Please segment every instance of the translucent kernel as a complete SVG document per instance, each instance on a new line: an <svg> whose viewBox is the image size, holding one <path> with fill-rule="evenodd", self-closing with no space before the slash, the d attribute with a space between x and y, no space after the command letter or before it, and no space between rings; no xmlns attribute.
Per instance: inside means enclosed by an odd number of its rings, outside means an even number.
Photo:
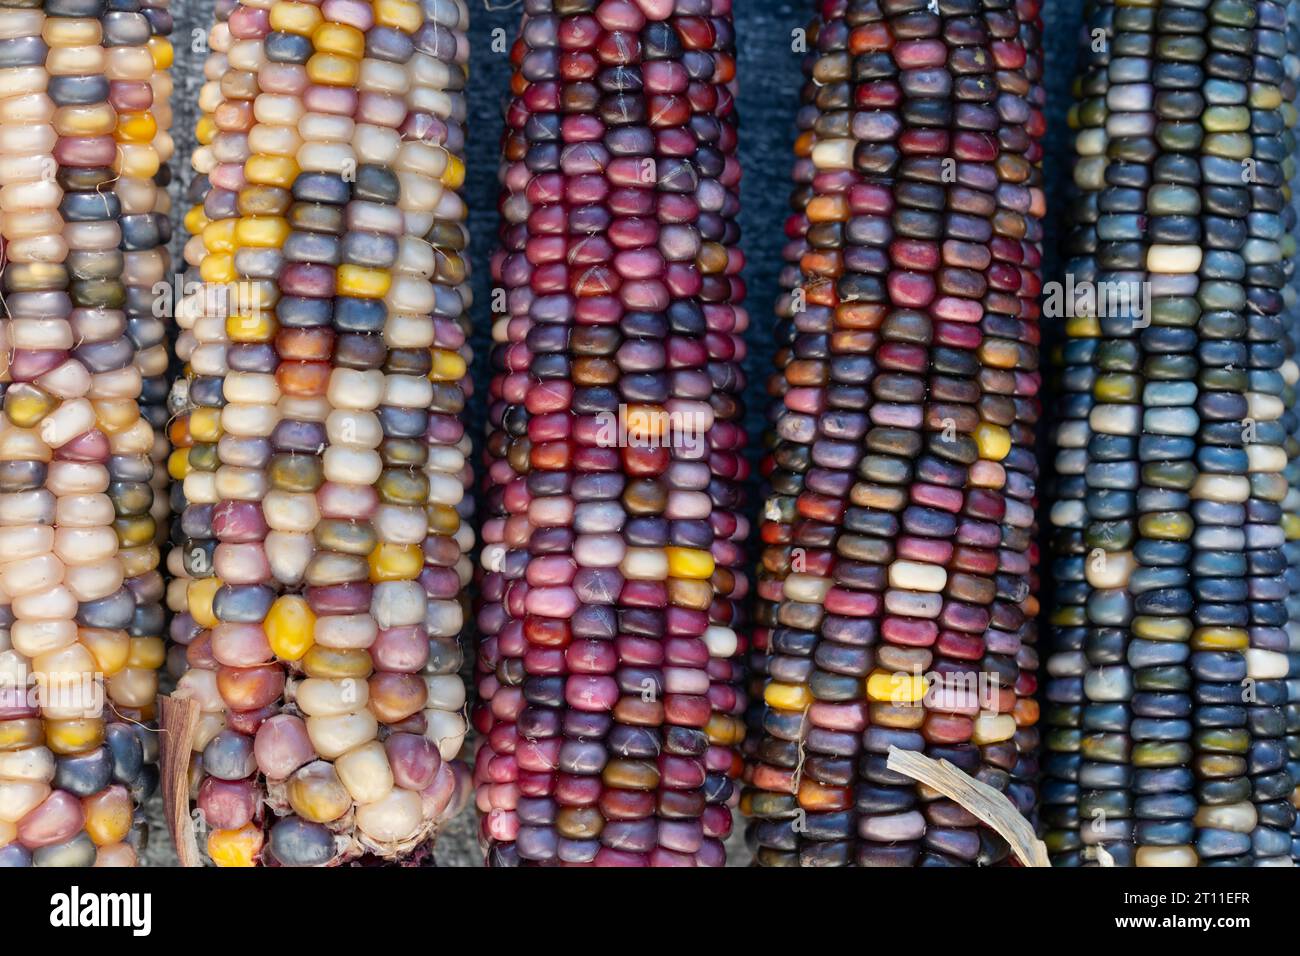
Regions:
<svg viewBox="0 0 1300 956"><path fill-rule="evenodd" d="M214 864L220 867L251 867L256 865L263 841L262 830L255 824L251 822L236 830L214 830L209 835L207 845L208 853Z"/></svg>

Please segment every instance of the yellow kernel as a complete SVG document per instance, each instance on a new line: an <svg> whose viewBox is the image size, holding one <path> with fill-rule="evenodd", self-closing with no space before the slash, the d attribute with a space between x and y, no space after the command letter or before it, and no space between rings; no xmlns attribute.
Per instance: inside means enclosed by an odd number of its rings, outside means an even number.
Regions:
<svg viewBox="0 0 1300 956"><path fill-rule="evenodd" d="M668 565L668 572L671 577L695 579L708 579L713 573L716 564L711 554L704 550L670 546L665 549Z"/></svg>
<svg viewBox="0 0 1300 956"><path fill-rule="evenodd" d="M214 221L208 221L202 230L202 237L205 249L211 253L234 253L236 246L235 238L239 220L235 219L221 219Z"/></svg>
<svg viewBox="0 0 1300 956"><path fill-rule="evenodd" d="M149 143L157 133L157 124L152 114L146 110L138 112L126 112L118 114L117 127L115 131L115 138L121 142Z"/></svg>
<svg viewBox="0 0 1300 956"><path fill-rule="evenodd" d="M373 672L373 662L368 651L364 649L336 649L313 645L302 658L303 673L310 677L335 679L368 677Z"/></svg>
<svg viewBox="0 0 1300 956"><path fill-rule="evenodd" d="M382 298L391 288L391 275L388 271L380 269L372 269L350 264L338 266L336 280L337 294L362 298Z"/></svg>
<svg viewBox="0 0 1300 956"><path fill-rule="evenodd" d="M81 628L79 634L79 641L91 654L99 671L107 677L115 675L125 667L130 656L131 648L131 640L125 631L113 629L91 628Z"/></svg>
<svg viewBox="0 0 1300 956"><path fill-rule="evenodd" d="M359 60L330 53L316 53L308 61L306 68L308 78L311 82L323 85L340 86L353 86L358 82L360 74Z"/></svg>
<svg viewBox="0 0 1300 956"><path fill-rule="evenodd" d="M205 407L197 407L190 412L189 427L191 436L195 442L204 443L211 443L219 440L222 433L220 427L220 409Z"/></svg>
<svg viewBox="0 0 1300 956"><path fill-rule="evenodd" d="M351 797L339 779L332 764L316 764L300 769L291 777L285 791L291 806L298 815L313 822L327 823L338 819L352 807Z"/></svg>
<svg viewBox="0 0 1300 956"><path fill-rule="evenodd" d="M269 342L274 336L278 327L275 317L269 311L256 314L228 315L226 322L226 332L232 342L251 343Z"/></svg>
<svg viewBox="0 0 1300 956"><path fill-rule="evenodd" d="M381 543L369 554L370 580L375 583L386 581L413 580L418 576L423 567L423 554L420 546L416 544L403 545L388 543Z"/></svg>
<svg viewBox="0 0 1300 956"><path fill-rule="evenodd" d="M4 398L4 410L13 425L22 428L34 428L57 406L57 399L36 387L27 387L19 390L10 391Z"/></svg>
<svg viewBox="0 0 1300 956"><path fill-rule="evenodd" d="M290 190L299 172L297 164L293 158L260 154L250 157L245 163L245 178L250 184L273 186Z"/></svg>
<svg viewBox="0 0 1300 956"><path fill-rule="evenodd" d="M132 537L139 537L138 531L147 527L150 532L147 543L124 546L119 552L119 560L123 567L125 578L131 578L153 571L157 566L160 554L155 539L158 524L150 517L144 520L137 530L132 532Z"/></svg>
<svg viewBox="0 0 1300 956"><path fill-rule="evenodd" d="M111 435L119 435L134 426L140 417L138 404L133 400L97 400L92 402L95 412L96 420L101 430Z"/></svg>
<svg viewBox="0 0 1300 956"><path fill-rule="evenodd" d="M419 5L409 0L375 0L373 6L376 25L395 28L412 34L419 30L422 21Z"/></svg>
<svg viewBox="0 0 1300 956"><path fill-rule="evenodd" d="M257 248L278 248L282 246L290 233L290 229L286 219L279 217L267 217L253 216L236 220L235 238L239 246Z"/></svg>
<svg viewBox="0 0 1300 956"><path fill-rule="evenodd" d="M155 71L163 71L169 69L174 63L174 47L166 37L154 36L149 39L147 45L152 57Z"/></svg>
<svg viewBox="0 0 1300 956"><path fill-rule="evenodd" d="M187 606L190 614L201 628L212 628L219 624L213 610L213 601L223 582L220 578L213 576L194 579L188 583L186 594Z"/></svg>
<svg viewBox="0 0 1300 956"><path fill-rule="evenodd" d="M448 350L435 349L431 351L432 361L432 367L428 377L433 381L457 381L465 375L467 367L464 358L457 353Z"/></svg>
<svg viewBox="0 0 1300 956"><path fill-rule="evenodd" d="M165 660L166 652L163 640L156 636L149 637L130 637L130 655L126 666L146 670L155 670L161 667Z"/></svg>
<svg viewBox="0 0 1300 956"><path fill-rule="evenodd" d="M872 701L893 703L897 704L914 703L923 699L928 688L928 683L922 674L892 673L876 669L869 676L867 682L867 696Z"/></svg>
<svg viewBox="0 0 1300 956"><path fill-rule="evenodd" d="M1094 316L1080 316L1076 315L1067 319L1065 330L1066 336L1074 338L1098 338L1101 332L1099 319Z"/></svg>
<svg viewBox="0 0 1300 956"><path fill-rule="evenodd" d="M188 459L188 449L180 448L172 451L169 456L167 466L168 475L175 481L182 481L191 471Z"/></svg>
<svg viewBox="0 0 1300 956"><path fill-rule="evenodd" d="M982 459L994 461L1002 461L1011 450L1011 439L1008 430L1000 426L985 422L981 422L976 428L974 436Z"/></svg>
<svg viewBox="0 0 1300 956"><path fill-rule="evenodd" d="M218 131L215 121L211 115L203 115L198 121L195 128L196 138L200 145L208 145L212 143L216 136Z"/></svg>
<svg viewBox="0 0 1300 956"><path fill-rule="evenodd" d="M65 720L46 720L46 745L58 756L83 753L101 745L104 740L104 720L96 718L80 718Z"/></svg>
<svg viewBox="0 0 1300 956"><path fill-rule="evenodd" d="M1249 646L1249 633L1243 628L1209 626L1197 628L1193 633L1190 642L1193 650L1206 651L1223 651L1246 650Z"/></svg>
<svg viewBox="0 0 1300 956"><path fill-rule="evenodd" d="M226 284L237 280L238 275L234 268L232 255L225 253L219 253L214 255L204 256L200 266L200 280L206 283Z"/></svg>
<svg viewBox="0 0 1300 956"><path fill-rule="evenodd" d="M0 752L7 752L40 745L44 739L44 725L40 718L20 718L0 722Z"/></svg>
<svg viewBox="0 0 1300 956"><path fill-rule="evenodd" d="M731 716L714 712L704 728L711 744L718 746L734 746L741 743L745 736L745 729L743 721Z"/></svg>
<svg viewBox="0 0 1300 956"><path fill-rule="evenodd" d="M294 595L285 595L275 601L268 612L263 625L270 647L279 660L299 661L314 644L314 629L316 618L305 599Z"/></svg>
<svg viewBox="0 0 1300 956"><path fill-rule="evenodd" d="M106 846L123 841L129 833L133 818L133 808L129 792L120 785L115 785L82 800L86 832L97 846Z"/></svg>
<svg viewBox="0 0 1300 956"><path fill-rule="evenodd" d="M270 25L272 30L307 36L311 36L313 32L321 23L323 18L318 8L310 4L291 2L277 2L270 9Z"/></svg>
<svg viewBox="0 0 1300 956"><path fill-rule="evenodd" d="M365 46L364 34L359 30L347 24L335 23L322 23L312 34L313 47L319 53L335 54L359 60L364 56Z"/></svg>
<svg viewBox="0 0 1300 956"><path fill-rule="evenodd" d="M465 176L465 165L463 159L448 152L446 166L440 179L441 183L449 189L460 189L464 182Z"/></svg>
<svg viewBox="0 0 1300 956"><path fill-rule="evenodd" d="M262 846L263 838L260 828L251 822L236 830L214 829L209 835L207 843L208 853L214 864L220 867L254 867Z"/></svg>
<svg viewBox="0 0 1300 956"><path fill-rule="evenodd" d="M813 702L812 693L803 685L796 685L777 682L771 682L764 689L764 699L767 704L778 709L794 711L802 711Z"/></svg>
<svg viewBox="0 0 1300 956"><path fill-rule="evenodd" d="M424 507L429 524L429 534L449 536L453 535L459 530L461 522L460 517L454 508L446 505L430 504Z"/></svg>

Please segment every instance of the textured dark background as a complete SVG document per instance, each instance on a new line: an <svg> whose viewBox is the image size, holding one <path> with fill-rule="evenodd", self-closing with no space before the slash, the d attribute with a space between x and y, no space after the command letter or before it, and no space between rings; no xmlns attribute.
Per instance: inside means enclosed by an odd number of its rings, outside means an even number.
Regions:
<svg viewBox="0 0 1300 956"><path fill-rule="evenodd" d="M793 119L801 83L800 55L792 52L792 31L804 25L814 4L797 0L734 0L739 56L740 151L743 170L741 222L752 325L749 340L748 428L754 450L762 430L763 381L771 361L773 339L770 333L788 203ZM501 104L508 87L510 67L508 52L518 26L521 4L469 0L471 20L470 128L466 193L470 207L476 319L474 368L478 395L486 393L489 279L487 265L497 229L497 148L502 125ZM1044 12L1049 124L1045 162L1049 204L1045 254L1048 279L1057 273L1055 246L1063 216L1068 147L1065 120L1082 8L1081 0L1047 0ZM184 210L179 191L188 182L198 90L202 83L203 46L194 40L205 35L211 20L212 0L171 0L175 19L175 112L177 221ZM439 839L437 859L444 865L479 865L472 809L461 816ZM150 808L155 827L147 862L154 865L175 865L156 798ZM476 406L471 419L481 425L481 407ZM744 861L738 846L732 863Z"/></svg>

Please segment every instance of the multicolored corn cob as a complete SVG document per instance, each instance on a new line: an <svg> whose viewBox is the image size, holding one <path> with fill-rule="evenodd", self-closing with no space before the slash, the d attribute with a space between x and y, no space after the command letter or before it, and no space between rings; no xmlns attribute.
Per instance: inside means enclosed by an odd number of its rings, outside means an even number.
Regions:
<svg viewBox="0 0 1300 956"><path fill-rule="evenodd" d="M528 0L518 41L501 165L502 250L493 258L493 279L502 298L495 321L484 540L476 728L483 737L474 767L483 838L491 865L590 864L602 866L722 865L744 702L738 683L740 605L747 591L742 565L740 389L745 328L737 228L733 33L729 0Z"/></svg>
<svg viewBox="0 0 1300 956"><path fill-rule="evenodd" d="M155 71L168 65L164 45L152 43L149 19L130 4L109 8L100 0L52 0L0 7L0 229L4 258L0 369L4 415L0 425L0 666L4 697L0 704L0 864L24 866L134 865L146 833L139 806L157 783L157 735L150 728L163 652L159 554L151 508L155 433L141 407L150 397L142 382L155 367L153 320L146 321L150 291L139 288L159 270L162 236L153 219L155 178L168 145L156 139Z"/></svg>
<svg viewBox="0 0 1300 956"><path fill-rule="evenodd" d="M172 473L183 473L185 508L180 527L186 581L173 588L173 638L187 650L178 693L198 701L202 713L193 774L209 855L218 865L333 865L374 858L411 865L426 861L438 827L456 806L456 758L466 730L461 662L462 590L470 576L466 457L470 448L460 420L467 390L466 208L461 200L467 10L456 0L325 0L321 4L277 0L222 7L211 35L200 126L187 261L203 285L178 314L187 373L174 398L189 415Z"/></svg>
<svg viewBox="0 0 1300 956"><path fill-rule="evenodd" d="M1284 190L1295 110L1283 108L1289 39L1285 4L1228 2L1097 7L1073 124L1077 130L1071 276L1095 286L1094 302L1067 323L1064 419L1056 430L1061 494L1054 509L1057 581L1048 721L1047 841L1056 863L1156 866L1289 864L1293 783L1286 760L1287 595L1284 515L1288 443L1282 398L1295 364L1286 362L1285 289L1294 248Z"/></svg>
<svg viewBox="0 0 1300 956"><path fill-rule="evenodd" d="M795 214L787 227L788 293L782 301L771 443L755 648L765 678L744 806L756 820L750 834L760 865L934 865L998 863L1009 855L1006 844L953 801L938 797L887 766L889 749L925 751L1013 794L1027 812L1033 797L1012 778L1032 772L1021 756L1034 739L1017 733L1037 720L1020 668L1033 669L1035 457L1039 271L1043 196L1038 168L1044 131L1037 3L822 2L807 38L814 46L796 150Z"/></svg>

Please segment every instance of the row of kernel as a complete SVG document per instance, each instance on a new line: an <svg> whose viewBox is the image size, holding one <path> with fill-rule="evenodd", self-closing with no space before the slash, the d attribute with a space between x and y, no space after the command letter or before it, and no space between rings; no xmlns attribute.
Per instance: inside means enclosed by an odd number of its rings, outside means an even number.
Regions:
<svg viewBox="0 0 1300 956"><path fill-rule="evenodd" d="M1294 246L1284 214L1295 111L1284 99L1288 92L1294 99L1295 87L1287 81L1284 63L1288 45L1286 3L1267 0L1258 4L1250 77L1250 152L1255 161L1256 182L1251 185L1251 214L1247 217L1248 241L1242 252L1246 267L1248 329L1247 419L1256 423L1254 436L1244 436L1250 493L1244 522L1248 593L1246 683L1254 692L1243 696L1248 704L1247 723L1251 738L1246 762L1257 823L1250 834L1250 863L1256 866L1291 866L1291 831L1296 812L1289 799L1295 785L1287 766L1284 740L1288 641L1283 516L1286 456L1282 398L1285 352L1283 318L1287 260L1294 257Z"/></svg>
<svg viewBox="0 0 1300 956"><path fill-rule="evenodd" d="M1138 438L1141 432L1141 354L1135 310L1128 308L1098 310L1097 377L1093 384L1094 405L1089 417L1086 545L1093 589L1087 601L1085 637L1079 811L1083 844L1100 846L1090 856L1106 852L1120 865L1131 864L1131 798L1128 788L1130 778L1132 669L1127 660L1133 599L1128 587L1135 560ZM1146 280L1147 252L1139 221L1115 201L1129 189L1141 191L1150 181L1155 145L1147 119L1152 93L1144 74L1153 56L1155 10L1116 5L1109 74L1105 186L1098 200L1096 289L1140 287Z"/></svg>
<svg viewBox="0 0 1300 956"><path fill-rule="evenodd" d="M165 501L156 501L164 477L163 460L165 412L159 402L166 392L168 358L162 321L152 308L157 289L171 269L166 247L171 232L166 193L166 165L174 150L164 125L170 123L170 50L155 43L154 22L142 6L111 6L102 17L102 44L108 52L109 101L116 113L116 152L111 189L119 213L121 288L120 308L124 314L124 336L115 343L119 350L128 341L133 351L132 391L139 391L135 408L123 402L116 407L116 428L138 421L139 438L130 449L116 446L110 462L110 494L114 503L120 559L135 606L128 632L132 641L134 665L151 673L136 675L135 706L151 715L158 686L156 672L165 660L164 580L160 568L160 546L165 534ZM95 187L102 193L110 184ZM161 18L158 25L171 29Z"/></svg>
<svg viewBox="0 0 1300 956"><path fill-rule="evenodd" d="M1287 767L1295 787L1290 798L1293 807L1300 808L1300 412L1297 408L1297 384L1300 380L1300 367L1297 363L1297 350L1300 346L1300 331L1297 284L1300 280L1294 248L1297 214L1295 202L1296 168L1295 124L1293 120L1290 158L1291 196L1285 211L1292 236L1285 261L1288 283L1286 290L1284 321L1286 359L1282 367L1285 385L1282 395L1284 411L1282 420L1286 428L1287 465L1285 470L1288 488L1283 504L1282 524L1286 539L1284 550L1287 561L1287 635L1288 667L1285 715ZM1288 4L1286 8L1287 28L1287 54L1284 60L1286 78L1284 100L1291 103L1300 75L1300 5ZM1300 861L1300 818L1299 813L1291 828L1291 857L1293 862Z"/></svg>
<svg viewBox="0 0 1300 956"><path fill-rule="evenodd" d="M1243 172L1255 159L1252 138L1247 131L1232 131L1206 141L1202 166L1209 216L1217 217L1206 231L1205 243L1220 253L1228 268L1219 267L1219 258L1202 262L1198 331L1199 386L1198 478L1192 493L1195 525L1193 564L1194 630L1191 636L1194 714L1194 768L1198 775L1195 847L1202 864L1247 861L1251 833L1256 821L1247 766L1250 737L1243 688L1247 672L1250 559L1245 547L1251 494L1244 422L1249 416L1250 345L1246 340L1247 325L1256 320L1243 314L1250 296L1247 256L1259 248L1249 237L1253 190ZM1251 104L1252 57L1259 10L1251 4L1211 4L1206 16L1215 29L1207 34L1205 47L1216 55L1205 63L1207 101L1248 111ZM1281 170L1263 157L1265 181Z"/></svg>
<svg viewBox="0 0 1300 956"><path fill-rule="evenodd" d="M174 287L173 264L168 247L172 234L170 183L174 143L171 136L173 83L170 71L175 56L169 37L174 25L166 0L154 0L139 9L151 27L148 46L153 64L150 113L154 127L152 142L160 166L151 179L152 191L137 183L137 196L152 195L152 203L146 214L142 201L139 214L144 236L132 236L135 247L126 253L132 265L127 293L128 332L137 348L136 363L143 377L141 400L142 413L154 428L151 487L153 499L148 511L153 520L153 539L160 550L159 567L163 567L162 549L168 545L171 529L168 470L170 411L169 405L172 319L177 291ZM165 578L143 603L149 606L151 632L160 637L166 633ZM148 128L137 125L136 136Z"/></svg>
<svg viewBox="0 0 1300 956"><path fill-rule="evenodd" d="M745 414L741 398L746 382L742 367L749 316L744 308L743 255L739 247L740 169L737 153L736 70L736 40L730 0L700 7L711 10L714 35L709 60L695 52L688 73L711 82L693 84L689 93L703 103L690 122L697 141L698 166L714 181L700 194L704 209L696 220L703 242L695 257L702 275L699 296L702 317L695 316L692 303L682 303L683 319L703 328L709 361L707 371L714 423L707 433L710 479L714 599L709 612L709 695L713 713L706 728L710 744L707 754L705 833L720 840L732 831L731 809L739 795L735 783L743 772L744 711L746 706L743 665L747 651L749 578L747 550L749 522L745 506L745 485L750 469L743 455L747 439L742 420Z"/></svg>
<svg viewBox="0 0 1300 956"><path fill-rule="evenodd" d="M1037 442L1043 417L1042 305L1039 298L1043 290L1042 266L1046 194L1043 167L1047 101L1042 4L1035 4L1018 11L1020 45L1025 49L1029 119L1025 130L1034 139L1024 152L1029 168L1027 180L1032 189L1019 263L1024 268L1017 294L1020 300L1020 340L1033 349L1017 349L1016 402L1017 436L1024 450L1007 464L1015 469L1014 484L1008 486L1017 500L1016 549L1025 556L1016 558L1016 571L1028 585L1007 623L1017 632L1013 645L1017 668L1013 712L1017 761L1010 770L1007 794L1022 814L1030 817L1038 806L1042 743L1039 670L1040 664L1039 616L1041 612L1040 527L1037 515L1040 502Z"/></svg>
<svg viewBox="0 0 1300 956"><path fill-rule="evenodd" d="M1046 845L1054 865L1079 865L1083 858L1079 804L1082 731L1083 681L1085 672L1086 606L1092 587L1088 577L1087 498L1086 472L1097 353L1101 333L1094 301L1070 299L1053 309L1065 318L1055 363L1057 371L1053 398L1056 406L1051 435L1054 467L1047 487L1050 503L1051 589L1043 721L1046 727L1040 810ZM1106 103L1114 12L1113 4L1096 2L1089 5L1083 20L1087 35L1101 40L1082 46L1068 121L1073 134L1072 193L1069 204L1069 226L1063 246L1067 293L1073 283L1096 288L1099 198L1105 183L1106 153Z"/></svg>
<svg viewBox="0 0 1300 956"><path fill-rule="evenodd" d="M1020 723L1031 728L1036 715L1019 703L1020 665L1035 615L1032 544L1036 465L1032 451L1037 412L1037 312L1043 196L1036 164L1042 155L1036 139L1043 132L1041 91L1033 87L1039 73L1037 6L1002 7L987 3L980 16L947 20L943 33L954 48L948 67L955 73L951 149L959 187L948 190L941 279L929 310L934 315L935 347L974 353L971 396L978 418L966 414L976 454L943 443L948 423L952 438L962 434L962 374L956 370L931 378L927 427L940 430L941 468L923 458L910 497L919 504L927 492L937 502L960 485L966 487L955 546L949 559L932 665L936 677L925 698L927 748L958 756L978 747L979 764L972 772L1000 790L1008 790L1021 762ZM1008 848L952 803L931 800L926 806L925 862L996 862L1006 857ZM988 258L971 259L971 229L987 230ZM991 90L978 80L986 47L994 83ZM1032 794L1017 788L1010 791L1025 811L1032 805ZM979 314L979 336L964 326ZM966 299L978 297L978 314ZM1000 524L995 537L988 524Z"/></svg>
<svg viewBox="0 0 1300 956"><path fill-rule="evenodd" d="M807 58L795 150L795 182L782 283L789 292L778 301L776 372L770 379L769 452L763 468L769 485L760 533L764 544L756 586L759 600L750 666L756 683L742 807L753 819L748 835L760 866L851 864L860 812L870 812L888 794L869 780L879 763L861 768L868 782L856 790L844 784L843 764L858 762L868 717L864 682L873 665L881 577L864 564L836 562L833 551L841 523L857 532L872 530L870 511L856 504L846 509L820 489L843 490L863 457L860 442L887 451L890 435L870 428L861 391L870 385L879 326L884 317L881 281L863 273L879 256L864 247L882 234L887 190L867 183L852 167L856 151L868 158L870 147L851 136L849 110L855 106L888 106L896 94L886 83L855 93L848 51L851 44L876 47L890 39L876 16L850 30L846 3L823 9L807 28L812 50ZM810 471L814 453L820 462L816 474ZM834 409L822 406L821 388Z"/></svg>
<svg viewBox="0 0 1300 956"><path fill-rule="evenodd" d="M780 576L789 575L793 551L778 546L789 540L793 498L787 496L774 507L771 495L761 516L763 548L754 582L756 603L750 635L750 652L744 660L750 694L745 716L745 789L741 794L740 811L751 819L745 835L759 865L797 864L801 835L792 826L796 805L793 794L769 776L765 787L759 775L780 774L785 754L793 751L792 740L775 734L773 721L785 716L763 704L763 690L768 675L781 590ZM780 274L781 295L776 304L774 371L767 379L768 399L780 398L785 388L784 370L793 360L815 358L827 346L816 337L801 337L795 321L805 313L807 287L803 286L800 262L807 245L805 238L809 224L806 211L815 170L810 156L814 124L819 115L813 76L819 53L809 51L802 60L803 82L795 126L801 131L794 144L794 182L799 183L789 200L792 211L784 223L785 244L781 250L785 264ZM791 488L781 480L789 471L775 471L776 457L763 463L772 490ZM770 429L780 418L784 402L768 401L764 412ZM814 51L820 47L820 19L814 16L806 31ZM782 721L788 732L797 730L799 722ZM805 365L816 376L818 369Z"/></svg>
<svg viewBox="0 0 1300 956"><path fill-rule="evenodd" d="M224 691L250 687L232 667L223 671L222 658L237 660L217 649L218 635L240 637L238 629L224 628L218 594L232 595L217 567L217 554L237 533L257 534L222 498L240 474L223 471L223 447L228 454L225 384L236 334L246 334L265 321L263 304L237 282L235 237L240 221L239 196L245 181L245 163L250 157L258 70L263 60L257 8L243 4L220 4L210 33L196 149L190 161L196 173L190 197L199 203L186 217L192 236L186 246L187 293L177 309L178 353L187 364L185 378L177 381L174 399L188 411L183 434L176 434L171 471L182 480L183 505L168 566L175 576L168 593L174 613L170 637L184 649L185 671L177 683L177 694L194 699L201 711L191 767L191 796L202 814L208 852L217 864L249 858L261 849L260 802L252 785L240 784L252 770L252 748L242 746L250 729ZM249 449L251 443L234 435L234 449ZM236 677L235 688L223 687L223 678Z"/></svg>
<svg viewBox="0 0 1300 956"><path fill-rule="evenodd" d="M246 112L225 97L220 81L229 71L230 15L239 7L234 0L216 3L198 102L201 113L195 130L197 145L190 158L194 174L185 193L190 204L183 221L190 236L182 250L186 269L175 310L175 350L184 372L173 381L167 402L170 415L168 473L170 478L171 548L167 554L169 627L168 670L177 683L177 693L191 697L201 709L195 745L203 747L223 726L225 707L216 689L214 669L208 665L209 629L215 625L211 610L215 581L212 577L214 483L220 407L212 403L214 377L225 367L225 316L214 314L225 289L204 279L204 265L211 274L204 234L208 227L236 216L230 190L218 185L229 180L231 163L242 163ZM192 762L189 798L194 799L203 774L200 763Z"/></svg>
<svg viewBox="0 0 1300 956"><path fill-rule="evenodd" d="M1143 78L1154 86L1155 138L1161 153L1152 170L1150 188L1115 192L1114 211L1132 217L1148 214L1151 246L1147 253L1149 294L1138 299L1141 315L1143 432L1138 445L1137 508L1140 514L1129 586L1133 594L1132 640L1127 655L1133 670L1132 722L1133 862L1140 866L1195 863L1190 820L1194 809L1188 667L1191 595L1185 543L1192 529L1190 494L1198 473L1195 436L1198 421L1194 324L1200 314L1198 270L1203 262L1198 246L1200 239L1199 157L1204 137L1201 125L1203 71L1196 57L1206 20L1200 10L1169 8L1158 11L1155 29L1157 53ZM1139 238L1141 228L1131 230L1130 238Z"/></svg>

